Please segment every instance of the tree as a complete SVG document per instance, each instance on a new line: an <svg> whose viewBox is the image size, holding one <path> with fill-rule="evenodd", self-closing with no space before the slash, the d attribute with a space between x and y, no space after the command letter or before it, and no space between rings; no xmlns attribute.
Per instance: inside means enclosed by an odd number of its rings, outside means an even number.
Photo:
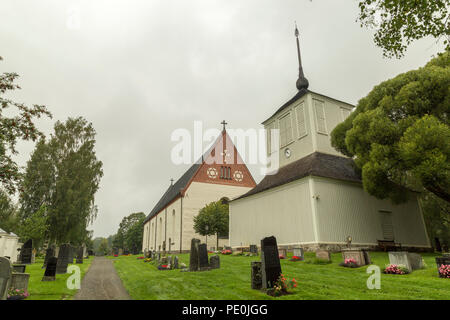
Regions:
<svg viewBox="0 0 450 320"><path fill-rule="evenodd" d="M224 234L228 234L229 222L229 208L228 204L226 204L219 200L208 204L200 210L198 215L194 217L194 228L195 232L201 235L206 236L215 234L217 236L216 240L217 249L219 244L219 236Z"/></svg>
<svg viewBox="0 0 450 320"><path fill-rule="evenodd" d="M100 255L107 255L109 253L110 249L108 245L108 242L106 238L102 238L99 246L97 250L97 253Z"/></svg>
<svg viewBox="0 0 450 320"><path fill-rule="evenodd" d="M402 57L408 45L415 40L430 36L439 40L444 36L444 43L449 49L449 39L450 31L449 14L450 0L364 0L359 2L359 7L360 11L358 19L362 25L370 28L374 27L378 29L374 36L374 40L375 44L383 49L384 56L389 57Z"/></svg>
<svg viewBox="0 0 450 320"><path fill-rule="evenodd" d="M102 162L97 159L95 151L95 131L91 124L84 119L80 118L70 118L64 123L57 121L54 127L54 132L48 142L40 140L27 165L20 196L21 210L21 216L25 218L32 214L36 208L44 204L47 208L47 219L49 227L49 240L59 243L70 242L80 245L89 235L87 227L96 218L97 210L94 199L99 186L100 179L103 175Z"/></svg>
<svg viewBox="0 0 450 320"><path fill-rule="evenodd" d="M137 213L133 213L128 216L123 218L119 226L119 229L112 242L114 247L120 248L131 251L134 254L139 253L142 247L143 229L143 222L145 218L145 215L142 211Z"/></svg>
<svg viewBox="0 0 450 320"><path fill-rule="evenodd" d="M19 222L16 205L13 202L7 193L0 189L0 228L8 232L15 232Z"/></svg>
<svg viewBox="0 0 450 320"><path fill-rule="evenodd" d="M427 231L430 239L434 247L436 248L434 239L438 238L442 247L450 248L450 204L438 198L430 193L424 193L421 198L420 201L423 213Z"/></svg>
<svg viewBox="0 0 450 320"><path fill-rule="evenodd" d="M36 248L40 248L43 243L43 241L48 230L47 218L46 213L47 208L43 205L40 209L30 216L22 221L21 222L18 228L18 235L23 239L33 239L33 246Z"/></svg>
<svg viewBox="0 0 450 320"><path fill-rule="evenodd" d="M35 105L28 107L22 103L18 103L4 97L5 93L21 88L13 82L19 77L17 73L4 73L0 75L0 183L7 192L11 194L15 193L20 180L20 173L19 168L12 156L19 154L16 149L16 145L19 140L32 141L36 141L39 137L43 137L42 132L38 131L33 121L38 118L45 115L51 118L51 115L44 105ZM9 117L5 115L5 110L9 108L13 109L9 113ZM3 60L0 56L0 61Z"/></svg>
<svg viewBox="0 0 450 320"><path fill-rule="evenodd" d="M353 157L357 166L362 172L362 179L365 190L380 199L390 198L395 202L406 201L408 193L404 190L422 191L426 190L449 203L450 199L450 132L448 120L450 108L450 52L448 51L430 61L425 67L402 74L375 87L368 96L360 100L354 112L342 123L337 126L331 134L332 145L339 151L348 156Z"/></svg>

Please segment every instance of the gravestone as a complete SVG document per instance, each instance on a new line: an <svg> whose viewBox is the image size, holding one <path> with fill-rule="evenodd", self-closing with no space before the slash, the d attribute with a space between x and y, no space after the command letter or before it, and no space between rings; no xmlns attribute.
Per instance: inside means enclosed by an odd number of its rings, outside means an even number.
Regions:
<svg viewBox="0 0 450 320"><path fill-rule="evenodd" d="M250 253L258 255L258 247L255 245L250 245L249 252L250 250Z"/></svg>
<svg viewBox="0 0 450 320"><path fill-rule="evenodd" d="M261 240L261 264L262 284L263 289L272 288L278 279L281 273L281 267L278 250L276 238L273 236L267 237Z"/></svg>
<svg viewBox="0 0 450 320"><path fill-rule="evenodd" d="M304 260L304 252L303 248L299 247L294 247L293 250L293 256L295 256L301 258L301 260Z"/></svg>
<svg viewBox="0 0 450 320"><path fill-rule="evenodd" d="M329 251L321 249L317 249L319 250L316 250L316 258L319 259L330 261L331 259L331 255Z"/></svg>
<svg viewBox="0 0 450 320"><path fill-rule="evenodd" d="M13 270L13 272L20 273L25 273L26 269L26 265L24 264L16 264L12 266Z"/></svg>
<svg viewBox="0 0 450 320"><path fill-rule="evenodd" d="M60 246L59 254L57 259L56 270L56 274L63 274L67 273L67 268L69 260L68 255L69 257L70 249L69 244L64 244Z"/></svg>
<svg viewBox="0 0 450 320"><path fill-rule="evenodd" d="M46 250L46 254L44 259L44 263L42 268L45 268L47 264L49 258L54 257L55 255L55 249L53 245L51 246L49 246Z"/></svg>
<svg viewBox="0 0 450 320"><path fill-rule="evenodd" d="M55 281L56 279L57 261L59 260L55 257L50 257L47 263L45 272L43 277L41 281Z"/></svg>
<svg viewBox="0 0 450 320"><path fill-rule="evenodd" d="M124 249L120 248L118 250L118 255L123 255L123 250Z"/></svg>
<svg viewBox="0 0 450 320"><path fill-rule="evenodd" d="M285 257L286 259L287 255L287 249L279 249L279 254Z"/></svg>
<svg viewBox="0 0 450 320"><path fill-rule="evenodd" d="M11 288L15 289L28 291L28 284L30 276L30 274L28 273L15 273L13 272L11 276L11 280L10 287Z"/></svg>
<svg viewBox="0 0 450 320"><path fill-rule="evenodd" d="M172 263L172 256L168 256L167 259L168 268L171 269L173 268Z"/></svg>
<svg viewBox="0 0 450 320"><path fill-rule="evenodd" d="M179 267L179 260L178 256L175 256L174 258L173 267L174 269L178 269Z"/></svg>
<svg viewBox="0 0 450 320"><path fill-rule="evenodd" d="M261 266L261 262L257 261L253 261L255 262L251 262L251 287L252 289L256 289L258 290L262 288L262 281Z"/></svg>
<svg viewBox="0 0 450 320"><path fill-rule="evenodd" d="M193 238L191 241L190 257L189 270L190 271L198 271L199 269L199 248L200 240L198 239Z"/></svg>
<svg viewBox="0 0 450 320"><path fill-rule="evenodd" d="M207 245L205 244L199 244L198 247L198 251L199 269L200 271L209 269L209 265L208 256Z"/></svg>
<svg viewBox="0 0 450 320"><path fill-rule="evenodd" d="M83 264L83 255L84 251L83 247L80 246L77 251L76 262L76 264Z"/></svg>
<svg viewBox="0 0 450 320"><path fill-rule="evenodd" d="M220 259L219 255L214 255L210 257L210 260L209 264L211 269L219 269L220 267Z"/></svg>
<svg viewBox="0 0 450 320"><path fill-rule="evenodd" d="M398 252L390 251L389 254L389 264L402 265L404 266L411 272L415 270L423 268L423 262L422 258L419 254L406 252L404 251Z"/></svg>
<svg viewBox="0 0 450 320"><path fill-rule="evenodd" d="M74 254L74 247L71 246L73 245L68 244L68 248L67 251L68 249L67 253L68 252L66 257L68 265L69 264L73 264Z"/></svg>
<svg viewBox="0 0 450 320"><path fill-rule="evenodd" d="M157 257L158 262L161 261L161 252L158 252Z"/></svg>
<svg viewBox="0 0 450 320"><path fill-rule="evenodd" d="M446 254L444 254L444 255L440 257L436 257L435 259L437 267L439 277L444 277L440 274L439 270L442 265L450 265L450 255Z"/></svg>
<svg viewBox="0 0 450 320"><path fill-rule="evenodd" d="M435 250L438 252L442 252L442 249L441 244L439 238L435 237Z"/></svg>
<svg viewBox="0 0 450 320"><path fill-rule="evenodd" d="M25 242L25 243L22 247L20 254L20 262L23 264L31 264L32 262L33 249L32 248L32 238Z"/></svg>
<svg viewBox="0 0 450 320"><path fill-rule="evenodd" d="M347 259L354 259L356 263L357 266L363 266L369 264L370 264L370 259L367 251L360 249L343 249L342 252L342 256L344 261Z"/></svg>
<svg viewBox="0 0 450 320"><path fill-rule="evenodd" d="M0 300L6 300L9 287L10 287L11 278L12 274L12 269L10 260L4 257L0 257Z"/></svg>

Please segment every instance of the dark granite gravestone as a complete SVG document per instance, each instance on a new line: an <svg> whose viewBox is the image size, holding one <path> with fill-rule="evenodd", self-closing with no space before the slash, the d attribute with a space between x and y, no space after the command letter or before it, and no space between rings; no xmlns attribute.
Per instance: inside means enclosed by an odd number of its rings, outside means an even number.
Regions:
<svg viewBox="0 0 450 320"><path fill-rule="evenodd" d="M32 238L25 242L25 243L22 247L20 254L20 260L22 264L31 264L32 262Z"/></svg>
<svg viewBox="0 0 450 320"><path fill-rule="evenodd" d="M68 264L73 264L73 262L75 254L75 247L73 247L73 246L69 244L69 253L67 258L68 260Z"/></svg>
<svg viewBox="0 0 450 320"><path fill-rule="evenodd" d="M44 259L44 263L42 267L43 268L45 268L47 264L49 258L54 257L55 255L55 248L52 244L52 246L49 246L46 250L46 254Z"/></svg>
<svg viewBox="0 0 450 320"><path fill-rule="evenodd" d="M16 264L12 266L13 270L13 272L18 273L25 273L26 269L26 265L24 264Z"/></svg>
<svg viewBox="0 0 450 320"><path fill-rule="evenodd" d="M199 244L198 247L198 253L199 265L199 269L200 271L209 269L209 265L208 256L207 245L205 244Z"/></svg>
<svg viewBox="0 0 450 320"><path fill-rule="evenodd" d="M435 250L438 252L442 252L442 249L441 244L439 238L435 237Z"/></svg>
<svg viewBox="0 0 450 320"><path fill-rule="evenodd" d="M450 255L447 254L446 256L444 253L444 255L440 257L436 257L435 259L437 267L439 277L444 277L440 274L439 270L442 265L450 265Z"/></svg>
<svg viewBox="0 0 450 320"><path fill-rule="evenodd" d="M261 240L261 257L262 285L263 289L272 288L278 279L281 273L281 267L278 250L276 238L273 236L267 237Z"/></svg>
<svg viewBox="0 0 450 320"><path fill-rule="evenodd" d="M199 248L200 240L198 239L193 238L191 241L190 258L189 271L198 271L199 269Z"/></svg>
<svg viewBox="0 0 450 320"><path fill-rule="evenodd" d="M262 281L261 266L261 262L257 261L253 261L255 262L251 262L251 287L252 289L256 289L258 290L262 288Z"/></svg>
<svg viewBox="0 0 450 320"><path fill-rule="evenodd" d="M0 257L0 300L6 300L7 296L8 290L9 289L12 275L12 270L11 263L9 259L4 257Z"/></svg>
<svg viewBox="0 0 450 320"><path fill-rule="evenodd" d="M57 265L58 259L55 257L50 257L47 263L45 272L43 277L41 281L55 281L56 277Z"/></svg>
<svg viewBox="0 0 450 320"><path fill-rule="evenodd" d="M258 252L258 249L256 245L250 245L249 251L251 252L249 253L256 254L257 256Z"/></svg>
<svg viewBox="0 0 450 320"><path fill-rule="evenodd" d="M211 269L219 269L220 267L220 259L219 255L214 255L210 257L210 260L209 264Z"/></svg>
<svg viewBox="0 0 450 320"><path fill-rule="evenodd" d="M92 250L88 250L88 254L89 256L93 256L94 255L94 251Z"/></svg>
<svg viewBox="0 0 450 320"><path fill-rule="evenodd" d="M70 245L68 244L64 244L60 246L56 267L56 274L63 274L67 273L67 267L69 262L69 258L68 257L70 253Z"/></svg>
<svg viewBox="0 0 450 320"><path fill-rule="evenodd" d="M77 249L76 264L83 264L83 256L84 250L82 246L81 246Z"/></svg>

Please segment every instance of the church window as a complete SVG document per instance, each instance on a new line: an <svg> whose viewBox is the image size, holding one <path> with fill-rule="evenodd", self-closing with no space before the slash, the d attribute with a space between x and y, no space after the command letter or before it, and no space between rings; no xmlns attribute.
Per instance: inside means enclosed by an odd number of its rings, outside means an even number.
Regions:
<svg viewBox="0 0 450 320"><path fill-rule="evenodd" d="M323 101L315 100L314 98L314 106L316 118L317 130L318 133L327 134L327 132L325 116L324 102Z"/></svg>
<svg viewBox="0 0 450 320"><path fill-rule="evenodd" d="M350 115L351 112L352 111L346 108L341 108L341 113L343 121L347 119L346 118Z"/></svg>
<svg viewBox="0 0 450 320"><path fill-rule="evenodd" d="M231 167L221 166L221 171L220 171L221 173L220 178L222 179L226 179L230 180L231 178Z"/></svg>
<svg viewBox="0 0 450 320"><path fill-rule="evenodd" d="M279 119L280 127L280 147L283 147L292 142L292 130L291 117L290 113L287 113L286 115Z"/></svg>
<svg viewBox="0 0 450 320"><path fill-rule="evenodd" d="M296 111L297 120L298 130L298 137L299 139L307 135L306 123L306 119L305 112L304 103L302 102L299 106L295 107Z"/></svg>

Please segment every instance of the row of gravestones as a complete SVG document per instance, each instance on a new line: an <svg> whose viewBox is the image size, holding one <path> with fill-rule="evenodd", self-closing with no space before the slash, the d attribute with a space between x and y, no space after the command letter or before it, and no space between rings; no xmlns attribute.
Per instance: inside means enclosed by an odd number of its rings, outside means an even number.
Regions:
<svg viewBox="0 0 450 320"><path fill-rule="evenodd" d="M189 267L189 271L193 272L198 271L204 271L214 269L220 269L220 258L217 254L208 259L207 245L203 243L203 245L199 239L192 238L191 242L190 257Z"/></svg>

